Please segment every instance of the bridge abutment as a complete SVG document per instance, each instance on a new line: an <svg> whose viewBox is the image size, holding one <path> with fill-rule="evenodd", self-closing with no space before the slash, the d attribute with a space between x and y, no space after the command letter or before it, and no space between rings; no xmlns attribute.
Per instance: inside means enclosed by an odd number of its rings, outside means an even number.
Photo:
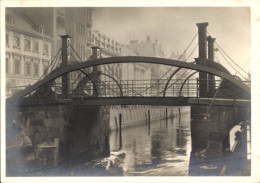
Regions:
<svg viewBox="0 0 260 183"><path fill-rule="evenodd" d="M208 111L208 106L202 106L192 105L191 108L191 130L192 146L192 150L194 154L198 153L204 150L206 150L204 155L207 157L220 157L225 149L230 147L229 142L229 133L232 128L239 123L249 118L250 112L250 108L246 107L240 107L218 106L212 106Z"/></svg>
<svg viewBox="0 0 260 183"><path fill-rule="evenodd" d="M34 157L32 159L41 163L51 163L57 164L62 161L65 160L75 159L75 157L81 157L81 160L86 160L97 157L109 155L109 108L105 106L91 106L73 105L73 102L68 100L66 104L63 100L63 104L51 105L46 105L44 112L41 106L20 107L18 111L17 124L22 127L25 134L31 139L32 143ZM10 120L13 116L9 116Z"/></svg>

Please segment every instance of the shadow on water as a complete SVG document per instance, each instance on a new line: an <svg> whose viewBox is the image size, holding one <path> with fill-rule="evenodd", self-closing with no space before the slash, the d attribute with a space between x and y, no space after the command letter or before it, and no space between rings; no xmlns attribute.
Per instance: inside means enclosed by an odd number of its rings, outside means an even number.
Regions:
<svg viewBox="0 0 260 183"><path fill-rule="evenodd" d="M244 155L246 147L244 143L239 143L235 152L225 151L221 157L207 158L205 149L195 153L191 152L190 115L183 115L181 118L177 117L154 121L137 126L111 131L110 135L106 138L105 149L102 153L98 155L89 153L84 153L78 154L65 160L56 166L47 163L37 162L26 163L24 159L28 158L32 151L32 147L23 147L7 150L7 168L8 176L159 176L216 176L221 175L225 176L238 175L249 175L245 167L248 162Z"/></svg>
<svg viewBox="0 0 260 183"><path fill-rule="evenodd" d="M8 176L137 176L153 176L160 175L165 176L184 175L188 175L191 145L190 128L190 116L182 116L181 124L179 121L179 117L170 118L162 120L152 121L149 124L144 122L144 124L127 128L123 128L121 131L117 130L112 131L107 139L106 147L104 147L105 151L98 156L100 157L92 159L93 155L89 153L82 153L67 159L56 166L49 164L35 163L23 163L17 164L15 170L11 168L14 167L11 161L8 160L11 166L8 166L10 172L14 172ZM11 159L16 154L7 156Z"/></svg>

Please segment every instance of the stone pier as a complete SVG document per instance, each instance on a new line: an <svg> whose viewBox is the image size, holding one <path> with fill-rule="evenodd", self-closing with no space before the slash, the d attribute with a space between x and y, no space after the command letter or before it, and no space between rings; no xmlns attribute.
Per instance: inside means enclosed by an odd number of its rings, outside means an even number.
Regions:
<svg viewBox="0 0 260 183"><path fill-rule="evenodd" d="M20 125L26 136L30 138L35 156L33 159L45 163L52 163L57 164L62 161L70 159L81 154L85 154L85 160L97 157L109 155L109 144L108 140L109 132L109 107L95 106L73 105L73 102L45 106L44 112L41 106L32 106L28 107L24 106L19 108L18 115L15 120L19 127Z"/></svg>
<svg viewBox="0 0 260 183"><path fill-rule="evenodd" d="M225 148L230 148L229 141L229 133L232 128L239 123L248 119L250 115L250 107L238 107L216 106L212 106L208 111L208 106L191 106L191 127L192 149L193 153L197 153L205 149L208 157L217 157L221 156Z"/></svg>

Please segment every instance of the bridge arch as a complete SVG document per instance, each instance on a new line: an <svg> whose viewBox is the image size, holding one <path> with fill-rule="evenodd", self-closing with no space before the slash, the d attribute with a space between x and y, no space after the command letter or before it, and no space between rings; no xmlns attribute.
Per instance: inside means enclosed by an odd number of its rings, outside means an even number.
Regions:
<svg viewBox="0 0 260 183"><path fill-rule="evenodd" d="M179 95L180 97L184 86L188 79L194 75L195 74L199 72L197 71L194 72L187 77L182 84L182 85L179 92Z"/></svg>
<svg viewBox="0 0 260 183"><path fill-rule="evenodd" d="M210 66L201 65L185 62L181 62L181 61L162 58L148 57L131 56L128 56L124 57L116 57L102 58L78 63L71 65L66 66L68 67L59 68L54 72L50 73L47 77L38 82L22 91L18 92L8 99L6 100L9 101L24 96L35 90L49 81L54 79L62 75L69 73L73 71L82 69L83 68L87 68L95 66L110 64L117 63L144 63L159 64L171 66L180 67L188 69L195 70L212 74L223 78L232 83L243 90L247 93L250 94L251 89L245 84L242 82L238 80L229 73L220 70L213 66L209 67Z"/></svg>
<svg viewBox="0 0 260 183"><path fill-rule="evenodd" d="M120 94L122 98L123 94L122 88L118 81L113 77L107 74L103 73L100 74L108 77L112 79L117 85L120 91Z"/></svg>

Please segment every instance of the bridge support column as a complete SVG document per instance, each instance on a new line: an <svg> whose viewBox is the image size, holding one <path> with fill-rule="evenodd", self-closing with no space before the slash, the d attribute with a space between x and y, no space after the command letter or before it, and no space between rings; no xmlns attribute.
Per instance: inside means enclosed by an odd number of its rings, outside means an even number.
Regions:
<svg viewBox="0 0 260 183"><path fill-rule="evenodd" d="M207 39L208 43L208 58L214 62L215 56L214 46L215 38L213 38L210 36L209 35ZM215 85L215 76L211 74L208 74L208 78L209 92L209 96L213 96L214 95Z"/></svg>
<svg viewBox="0 0 260 183"><path fill-rule="evenodd" d="M247 107L238 107L216 106L211 106L208 115L206 113L208 106L199 106L195 105L191 107L191 130L192 146L192 150L193 154L200 154L202 151L206 157L220 157L223 152L223 146L226 147L227 139L228 134L233 127L239 123L247 119L250 114L250 109Z"/></svg>
<svg viewBox="0 0 260 183"><path fill-rule="evenodd" d="M99 66L94 66L93 69L93 74L94 76L93 81L96 85L98 94L99 97L100 92L98 80L98 78L100 70ZM98 51L100 51L100 48L98 47L92 47L92 58L95 59L93 60L98 59Z"/></svg>
<svg viewBox="0 0 260 183"><path fill-rule="evenodd" d="M62 37L61 35L62 41L62 67L67 67L70 57L70 37L67 35L63 35ZM70 81L69 74L64 74L66 75L62 75L62 98L67 99L69 97L70 87Z"/></svg>
<svg viewBox="0 0 260 183"><path fill-rule="evenodd" d="M198 27L198 32L199 50L199 58L195 59L196 63L201 65L205 65L207 60L207 28L208 24L207 22L205 23L200 23L196 24ZM206 97L207 95L208 86L207 83L207 73L203 72L199 72L199 96L202 97Z"/></svg>

